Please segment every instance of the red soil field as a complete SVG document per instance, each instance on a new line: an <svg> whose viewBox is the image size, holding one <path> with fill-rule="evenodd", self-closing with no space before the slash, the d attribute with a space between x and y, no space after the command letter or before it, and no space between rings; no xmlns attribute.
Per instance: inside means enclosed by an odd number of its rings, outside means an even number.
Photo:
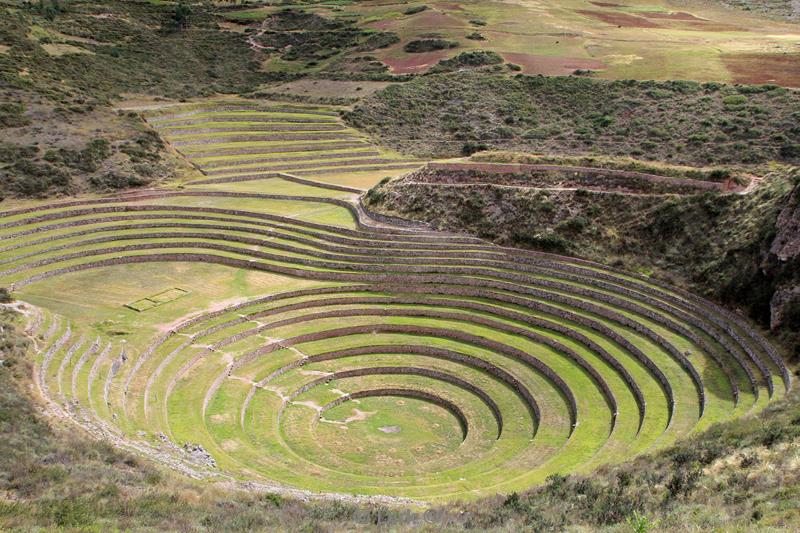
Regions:
<svg viewBox="0 0 800 533"><path fill-rule="evenodd" d="M753 84L774 84L789 87L800 88L800 54L769 54L750 53L746 54L726 54L721 56L726 68L732 73L734 83Z"/></svg>
<svg viewBox="0 0 800 533"><path fill-rule="evenodd" d="M463 21L450 15L429 9L413 16L411 29L422 29L437 30L447 28L460 28L465 26Z"/></svg>
<svg viewBox="0 0 800 533"><path fill-rule="evenodd" d="M646 28L659 28L661 26L644 18L622 13L611 13L588 10L577 10L576 12L586 16L592 17L607 23L623 27Z"/></svg>
<svg viewBox="0 0 800 533"><path fill-rule="evenodd" d="M398 58L386 57L380 59L390 67L391 72L399 74L416 73L423 72L445 58L454 53L452 50L438 50L436 51L413 54L408 54L407 56Z"/></svg>
<svg viewBox="0 0 800 533"><path fill-rule="evenodd" d="M387 30L395 22L391 18L386 20L381 20L373 22L366 24L366 27L373 29L382 30Z"/></svg>
<svg viewBox="0 0 800 533"><path fill-rule="evenodd" d="M523 71L528 74L563 75L573 73L576 69L591 70L598 70L605 69L606 65L600 61L593 59L560 57L521 53L506 52L501 54L507 61L517 64L523 67Z"/></svg>

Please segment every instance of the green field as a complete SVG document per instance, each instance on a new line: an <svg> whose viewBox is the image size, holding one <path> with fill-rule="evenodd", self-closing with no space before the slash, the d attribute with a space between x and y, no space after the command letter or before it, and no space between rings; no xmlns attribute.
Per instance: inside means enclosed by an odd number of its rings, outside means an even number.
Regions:
<svg viewBox="0 0 800 533"><path fill-rule="evenodd" d="M425 501L463 500L530 488L556 473L588 472L670 444L715 423L759 411L789 387L787 371L773 349L750 324L707 301L653 280L576 259L499 248L476 238L378 222L356 208L359 190L420 163L401 159L342 126L331 109L297 107L269 108L238 102L163 108L146 119L207 175L201 180L114 197L81 198L67 202L11 204L0 216L0 280L32 307L27 331L38 340L37 381L51 408L117 443L204 479L252 481L307 491L390 496ZM248 136L283 135L275 126L333 125L332 138L298 141L315 149L306 153L293 139L235 140L241 125L254 126ZM179 129L209 129L209 123L222 125L216 131L176 134ZM347 155L351 151L370 151L369 164ZM353 148L327 148L327 144L353 143ZM288 160L301 152L311 159Z"/></svg>

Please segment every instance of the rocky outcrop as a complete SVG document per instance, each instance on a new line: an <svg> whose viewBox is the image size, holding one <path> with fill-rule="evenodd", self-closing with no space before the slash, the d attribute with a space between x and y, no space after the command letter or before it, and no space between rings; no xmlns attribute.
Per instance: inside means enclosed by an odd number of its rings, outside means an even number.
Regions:
<svg viewBox="0 0 800 533"><path fill-rule="evenodd" d="M770 247L770 254L774 255L780 262L787 262L800 256L800 185L798 185L792 193L790 202L786 206L780 213L776 222L776 227L777 233Z"/></svg>

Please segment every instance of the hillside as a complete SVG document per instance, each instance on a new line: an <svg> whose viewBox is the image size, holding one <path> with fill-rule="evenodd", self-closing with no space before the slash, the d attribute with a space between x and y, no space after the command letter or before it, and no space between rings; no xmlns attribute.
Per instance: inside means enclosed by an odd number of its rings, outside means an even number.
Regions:
<svg viewBox="0 0 800 533"><path fill-rule="evenodd" d="M793 0L718 0L723 4L730 7L744 11L751 12L779 19L794 21L800 20L800 5Z"/></svg>
<svg viewBox="0 0 800 533"><path fill-rule="evenodd" d="M38 197L120 189L161 182L178 174L192 174L192 170L145 125L138 114L113 108L122 96L148 94L147 98L182 98L226 92L241 92L254 89L263 78L241 34L219 30L217 21L223 21L201 4L194 6L188 28L174 28L174 6L145 2L41 2L8 1L0 3L0 79L2 83L0 114L0 196Z"/></svg>
<svg viewBox="0 0 800 533"><path fill-rule="evenodd" d="M791 9L790 0L771 0L767 2L736 2L739 7L752 7L752 11L728 7L735 2L654 0L622 0L615 2L597 2L586 0L561 0L557 2L490 0L447 0L386 2L338 1L270 2L270 6L229 7L224 16L253 36L252 41L266 53L265 64L268 71L292 74L307 72L327 76L361 78L416 75L431 71L438 62L463 51L490 50L526 74L567 75L577 72L609 79L682 79L737 83L771 83L794 87L800 86L797 67L800 63L797 27L779 18ZM287 47L302 35L302 46ZM287 30L280 39L274 29ZM779 17L770 20L763 15Z"/></svg>
<svg viewBox="0 0 800 533"><path fill-rule="evenodd" d="M349 123L370 133L399 151L426 157L451 157L489 148L552 153L586 153L632 156L636 158L699 166L715 163L730 165L759 163L773 160L797 163L800 159L800 131L796 120L800 115L800 92L769 86L734 86L677 82L602 81L577 77L510 77L465 72L422 77L402 85L395 85L365 98L345 117Z"/></svg>

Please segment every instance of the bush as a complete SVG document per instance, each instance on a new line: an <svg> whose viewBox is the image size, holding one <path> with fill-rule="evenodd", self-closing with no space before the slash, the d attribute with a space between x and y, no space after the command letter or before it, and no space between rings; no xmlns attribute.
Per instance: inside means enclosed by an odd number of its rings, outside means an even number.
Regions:
<svg viewBox="0 0 800 533"><path fill-rule="evenodd" d="M469 67L474 68L492 65L501 64L503 60L501 56L495 52L478 50L479 51L469 51L461 53L452 58L443 60L429 70L432 73L450 72Z"/></svg>
<svg viewBox="0 0 800 533"><path fill-rule="evenodd" d="M463 156L469 156L475 153L489 149L487 145L482 143L478 143L468 142L463 145L461 152Z"/></svg>
<svg viewBox="0 0 800 533"><path fill-rule="evenodd" d="M428 9L428 5L422 5L420 6L415 6L407 9L402 13L406 15L411 15L419 13L424 11Z"/></svg>
<svg viewBox="0 0 800 533"><path fill-rule="evenodd" d="M788 144L781 146L779 153L780 153L781 158L789 160L796 159L800 159L800 143L796 144Z"/></svg>
<svg viewBox="0 0 800 533"><path fill-rule="evenodd" d="M24 106L21 103L7 102L5 103L0 103L0 127L8 128L25 126L30 124L30 119L24 114L25 110Z"/></svg>
<svg viewBox="0 0 800 533"><path fill-rule="evenodd" d="M389 32L375 32L367 35L364 39L355 49L357 51L364 52L384 48L400 42L400 38L397 34Z"/></svg>
<svg viewBox="0 0 800 533"><path fill-rule="evenodd" d="M450 41L442 39L420 39L408 42L404 47L404 50L409 53L421 53L452 48L459 46L459 43L455 41Z"/></svg>
<svg viewBox="0 0 800 533"><path fill-rule="evenodd" d="M568 241L555 233L549 232L542 234L536 234L520 230L515 230L512 236L512 240L519 245L547 252L565 253L569 247Z"/></svg>
<svg viewBox="0 0 800 533"><path fill-rule="evenodd" d="M10 292L7 288L3 287L0 287L0 303L9 303L13 302L13 298Z"/></svg>
<svg viewBox="0 0 800 533"><path fill-rule="evenodd" d="M731 95L723 98L723 104L727 107L741 107L747 103L748 101L747 97L743 95Z"/></svg>
<svg viewBox="0 0 800 533"><path fill-rule="evenodd" d="M99 176L94 176L90 179L90 183L95 189L106 190L110 189L115 190L142 186L146 185L148 181L138 176L116 172L109 172Z"/></svg>

